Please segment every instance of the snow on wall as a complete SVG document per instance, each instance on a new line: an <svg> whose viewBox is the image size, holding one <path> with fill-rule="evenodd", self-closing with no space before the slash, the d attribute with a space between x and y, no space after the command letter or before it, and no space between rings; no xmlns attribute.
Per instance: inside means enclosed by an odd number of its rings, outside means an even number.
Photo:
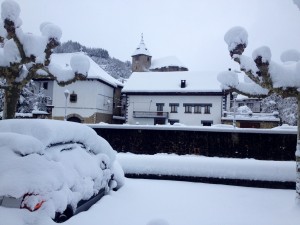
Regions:
<svg viewBox="0 0 300 225"><path fill-rule="evenodd" d="M99 124L88 124L89 127L94 128L98 128L121 129L132 129L159 130L175 130L194 131L217 132L229 132L242 133L246 133L279 134L297 134L297 126L292 126L284 125L274 128L270 129L266 129L244 128L238 128L234 129L233 126L228 127L228 126L223 127L223 124L213 126L209 127L199 126L184 126L162 125L158 126L152 125L133 125L125 124L121 125L109 124L101 123Z"/></svg>
<svg viewBox="0 0 300 225"><path fill-rule="evenodd" d="M235 159L225 158L209 157L193 156L189 155L183 156L163 154L149 155L137 155L129 153L118 153L117 157L123 168L125 173L142 174L169 175L180 176L203 177L237 179L243 179L267 181L285 181L294 182L296 179L295 166L295 162L291 161L278 162L276 161L268 161L249 159Z"/></svg>

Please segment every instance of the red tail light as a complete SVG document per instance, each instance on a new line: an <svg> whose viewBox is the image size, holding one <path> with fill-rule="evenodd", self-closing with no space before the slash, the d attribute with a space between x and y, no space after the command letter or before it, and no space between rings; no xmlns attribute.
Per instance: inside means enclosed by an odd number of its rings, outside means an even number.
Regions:
<svg viewBox="0 0 300 225"><path fill-rule="evenodd" d="M42 206L45 201L46 200L42 200L39 195L35 194L30 194L28 193L24 195L23 198L21 205L21 208L25 208L32 212L37 210Z"/></svg>

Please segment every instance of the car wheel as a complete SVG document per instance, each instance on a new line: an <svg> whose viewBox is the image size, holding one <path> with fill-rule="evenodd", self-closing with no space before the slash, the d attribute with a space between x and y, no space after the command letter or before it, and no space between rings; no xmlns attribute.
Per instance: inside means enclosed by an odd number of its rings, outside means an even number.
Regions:
<svg viewBox="0 0 300 225"><path fill-rule="evenodd" d="M71 217L73 216L73 210L71 206L68 206L66 210L62 213L57 213L57 215L55 217L54 221L58 223L62 223L66 221Z"/></svg>

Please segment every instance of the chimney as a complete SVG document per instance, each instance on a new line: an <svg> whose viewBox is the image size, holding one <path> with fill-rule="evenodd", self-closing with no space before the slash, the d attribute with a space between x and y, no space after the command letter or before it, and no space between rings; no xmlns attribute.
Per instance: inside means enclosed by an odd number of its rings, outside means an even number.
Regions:
<svg viewBox="0 0 300 225"><path fill-rule="evenodd" d="M181 88L185 88L186 86L186 80L181 80Z"/></svg>

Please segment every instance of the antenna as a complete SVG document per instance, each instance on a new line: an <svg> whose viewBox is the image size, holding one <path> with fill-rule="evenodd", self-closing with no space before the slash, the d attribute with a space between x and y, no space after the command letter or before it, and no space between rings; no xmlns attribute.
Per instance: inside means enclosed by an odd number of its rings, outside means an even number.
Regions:
<svg viewBox="0 0 300 225"><path fill-rule="evenodd" d="M144 43L143 37L143 33L141 33L141 43Z"/></svg>

